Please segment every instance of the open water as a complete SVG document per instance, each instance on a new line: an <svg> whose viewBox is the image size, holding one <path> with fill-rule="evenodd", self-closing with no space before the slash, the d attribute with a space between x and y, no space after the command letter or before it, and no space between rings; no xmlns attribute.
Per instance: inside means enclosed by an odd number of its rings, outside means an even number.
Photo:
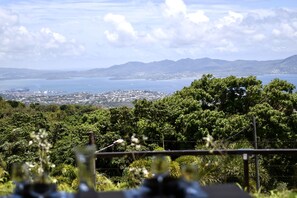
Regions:
<svg viewBox="0 0 297 198"><path fill-rule="evenodd" d="M166 93L172 93L181 89L186 86L189 86L194 79L195 78L189 78L166 80L144 80L140 79L124 80L111 80L108 78L73 78L69 79L56 79L52 80L40 79L30 79L8 80L0 80L0 91L10 90L15 89L28 89L31 91L49 91L69 93L80 92L97 93L101 93L110 91L121 90L141 90L156 91ZM278 75L262 75L256 77L260 80L265 84L269 83L272 79L279 78L285 80L293 84L297 87L297 74L286 74Z"/></svg>

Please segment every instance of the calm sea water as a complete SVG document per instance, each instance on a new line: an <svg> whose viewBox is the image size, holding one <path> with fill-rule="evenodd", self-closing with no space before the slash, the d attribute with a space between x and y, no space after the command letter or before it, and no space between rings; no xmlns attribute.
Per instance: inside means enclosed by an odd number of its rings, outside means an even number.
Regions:
<svg viewBox="0 0 297 198"><path fill-rule="evenodd" d="M9 80L4 80L0 81L0 91L3 91L13 89L20 89L27 88L31 91L52 91L69 93L78 92L100 93L105 92L119 90L144 90L157 91L165 93L172 93L185 87L190 85L194 78L175 79L169 80L141 80L137 79L129 80L111 80L107 78L74 78L72 79L46 80L44 79L31 79ZM269 83L272 79L279 78L285 80L293 84L297 87L297 74L293 74L291 75L287 74L285 75L267 75L257 76L258 80L259 79L265 84Z"/></svg>

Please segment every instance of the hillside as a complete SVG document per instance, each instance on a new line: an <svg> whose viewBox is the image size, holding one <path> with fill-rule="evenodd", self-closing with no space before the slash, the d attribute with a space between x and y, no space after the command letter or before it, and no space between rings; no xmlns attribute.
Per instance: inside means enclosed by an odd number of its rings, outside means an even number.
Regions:
<svg viewBox="0 0 297 198"><path fill-rule="evenodd" d="M243 76L251 75L274 74L297 74L297 55L295 55L284 59L278 60L257 61L255 60L241 60L231 61L207 58L195 59L182 59L175 61L169 60L165 60L146 63L140 62L130 62L120 65L116 65L106 68L99 68L83 71L53 71L7 68L0 68L0 79L38 78L55 79L60 78L83 77L108 77L116 79L130 79L134 78L143 79L165 79L201 76L203 74L210 73L216 76L226 76L230 75Z"/></svg>

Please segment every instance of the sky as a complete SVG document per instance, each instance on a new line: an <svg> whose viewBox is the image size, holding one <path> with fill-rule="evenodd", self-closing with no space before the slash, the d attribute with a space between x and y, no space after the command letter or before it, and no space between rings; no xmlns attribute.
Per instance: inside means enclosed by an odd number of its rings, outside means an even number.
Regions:
<svg viewBox="0 0 297 198"><path fill-rule="evenodd" d="M25 0L0 0L0 67L25 68L39 69L78 70L107 67L132 61L150 62L164 60L164 59L175 60L186 58L196 59L205 57L228 60L269 60L282 59L297 54L297 1L293 0L160 0Z"/></svg>

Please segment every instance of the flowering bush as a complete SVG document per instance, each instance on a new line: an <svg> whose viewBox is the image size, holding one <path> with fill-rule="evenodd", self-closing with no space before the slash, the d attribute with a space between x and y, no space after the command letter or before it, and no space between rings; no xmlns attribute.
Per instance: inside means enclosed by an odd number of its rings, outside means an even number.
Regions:
<svg viewBox="0 0 297 198"><path fill-rule="evenodd" d="M49 153L50 155L50 149L52 146L48 141L48 134L44 129L40 129L37 133L33 132L30 135L31 139L32 138L29 142L29 146L31 146L37 149L37 157L36 161L30 162L25 162L28 167L29 171L31 175L31 179L35 182L45 183L48 182L55 182L55 180L50 181L50 179L48 176L50 169L55 167L55 165L54 164L50 162L50 158Z"/></svg>
<svg viewBox="0 0 297 198"><path fill-rule="evenodd" d="M141 160L137 160L132 163L126 168L124 169L123 176L123 181L127 182L125 187L130 188L136 187L140 185L143 180L143 179L151 177L153 175L150 173L151 161L152 160L139 159Z"/></svg>

